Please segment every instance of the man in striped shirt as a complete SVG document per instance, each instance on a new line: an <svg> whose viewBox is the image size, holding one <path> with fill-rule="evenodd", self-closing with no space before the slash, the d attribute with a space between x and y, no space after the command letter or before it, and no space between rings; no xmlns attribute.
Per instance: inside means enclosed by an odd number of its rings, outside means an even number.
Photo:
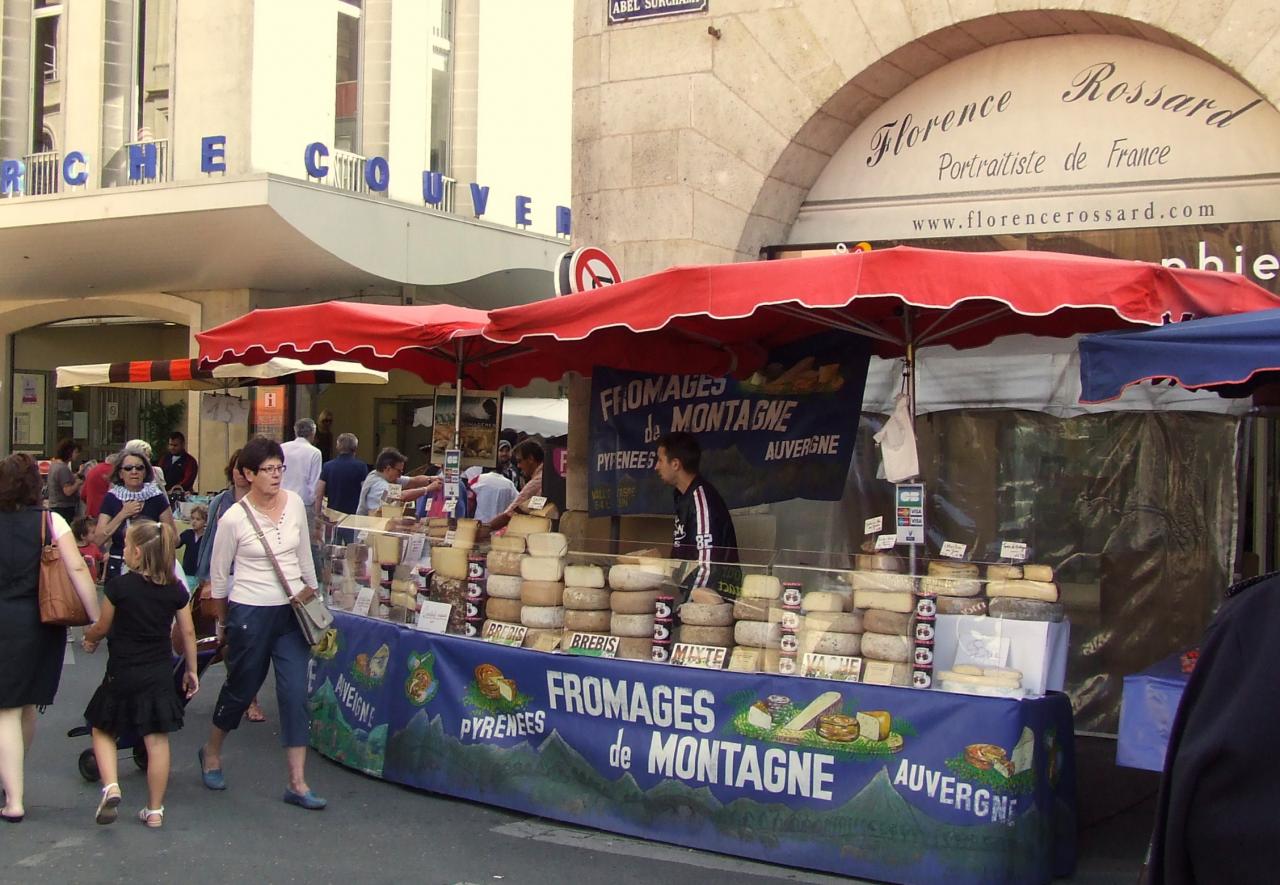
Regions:
<svg viewBox="0 0 1280 885"><path fill-rule="evenodd" d="M742 579L736 534L730 513L718 491L699 474L701 453L699 444L693 434L672 431L658 441L656 471L664 482L673 487L675 512L672 552L673 558L691 561L693 565L681 584L687 589L706 588L727 597L738 597Z"/></svg>

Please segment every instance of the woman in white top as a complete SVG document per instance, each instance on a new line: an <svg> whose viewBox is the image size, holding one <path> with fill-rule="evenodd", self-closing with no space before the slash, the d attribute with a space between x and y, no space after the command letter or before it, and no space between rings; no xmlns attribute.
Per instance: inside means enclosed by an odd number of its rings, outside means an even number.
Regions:
<svg viewBox="0 0 1280 885"><path fill-rule="evenodd" d="M212 790L226 789L222 766L222 747L228 733L236 728L265 679L269 666L274 666L282 741L286 751L289 784L282 798L286 803L316 811L328 804L309 789L304 771L310 728L306 690L310 650L293 613L290 596L304 601L315 594L316 580L304 505L297 495L282 488L283 452L278 442L259 437L244 445L235 466L249 483L249 492L221 518L212 554L210 581L220 627L225 632L227 677L216 703L209 740L199 751L203 785ZM286 593L263 543L271 550L289 586Z"/></svg>

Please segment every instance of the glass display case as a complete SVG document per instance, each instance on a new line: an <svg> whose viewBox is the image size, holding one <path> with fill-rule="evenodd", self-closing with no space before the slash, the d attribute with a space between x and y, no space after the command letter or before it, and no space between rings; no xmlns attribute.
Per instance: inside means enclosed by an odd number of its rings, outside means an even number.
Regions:
<svg viewBox="0 0 1280 885"><path fill-rule="evenodd" d="M680 561L633 542L574 538L551 532L551 519L534 516L516 518L507 532L492 537L472 519L414 519L391 502L374 516L325 521L321 583L333 608L410 627L534 649L736 671L814 677L1004 697L1037 696L1063 687L1069 626L1049 567L1011 561L995 563L913 557L905 546L847 555L797 550L738 550L738 562Z"/></svg>

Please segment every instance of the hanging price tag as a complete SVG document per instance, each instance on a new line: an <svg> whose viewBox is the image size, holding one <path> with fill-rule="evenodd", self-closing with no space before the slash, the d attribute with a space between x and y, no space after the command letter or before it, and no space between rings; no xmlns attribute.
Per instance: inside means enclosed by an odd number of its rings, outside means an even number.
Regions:
<svg viewBox="0 0 1280 885"><path fill-rule="evenodd" d="M883 527L883 516L877 516L864 521L864 535L870 535L880 533Z"/></svg>
<svg viewBox="0 0 1280 885"><path fill-rule="evenodd" d="M875 544L875 550L884 550L891 549L897 544L897 538L896 534L882 534L877 537Z"/></svg>
<svg viewBox="0 0 1280 885"><path fill-rule="evenodd" d="M1002 542L1000 548L1000 558L1018 561L1026 560L1027 546L1024 542Z"/></svg>
<svg viewBox="0 0 1280 885"><path fill-rule="evenodd" d="M446 532L444 539L444 546L453 546L456 538L456 530L451 529Z"/></svg>
<svg viewBox="0 0 1280 885"><path fill-rule="evenodd" d="M943 543L940 552L941 557L955 559L963 559L966 553L967 545L949 541Z"/></svg>
<svg viewBox="0 0 1280 885"><path fill-rule="evenodd" d="M547 506L547 496L534 496L529 499L527 506L529 511L539 511L543 509Z"/></svg>

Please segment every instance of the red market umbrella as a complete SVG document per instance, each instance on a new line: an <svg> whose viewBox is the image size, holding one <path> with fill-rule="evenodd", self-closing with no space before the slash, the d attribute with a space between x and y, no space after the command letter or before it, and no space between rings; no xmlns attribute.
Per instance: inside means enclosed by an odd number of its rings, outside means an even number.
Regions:
<svg viewBox="0 0 1280 885"><path fill-rule="evenodd" d="M320 303L274 309L259 309L196 335L202 360L213 367L229 362L257 365L273 357L290 357L311 365L337 360L356 362L368 368L382 370L399 369L415 373L431 385L456 381L460 366L479 353L504 349L478 337L488 317L484 311L453 305L387 305L339 301Z"/></svg>
<svg viewBox="0 0 1280 885"><path fill-rule="evenodd" d="M542 356L541 375L555 379L570 369L587 373L594 364L615 366L615 355L628 352L631 367L659 371L715 372L707 363L719 361L719 372L747 373L758 367L770 349L829 328L841 329L871 338L879 356L912 358L916 348L928 345L982 346L1005 334L1024 333L1060 337L1105 330L1156 325L1189 317L1237 313L1278 306L1280 299L1238 275L1163 267L1149 263L1041 252L972 253L899 247L802 259L675 268L605 288L492 312L483 336L492 341L536 349ZM659 361L659 346L684 344L685 361Z"/></svg>

